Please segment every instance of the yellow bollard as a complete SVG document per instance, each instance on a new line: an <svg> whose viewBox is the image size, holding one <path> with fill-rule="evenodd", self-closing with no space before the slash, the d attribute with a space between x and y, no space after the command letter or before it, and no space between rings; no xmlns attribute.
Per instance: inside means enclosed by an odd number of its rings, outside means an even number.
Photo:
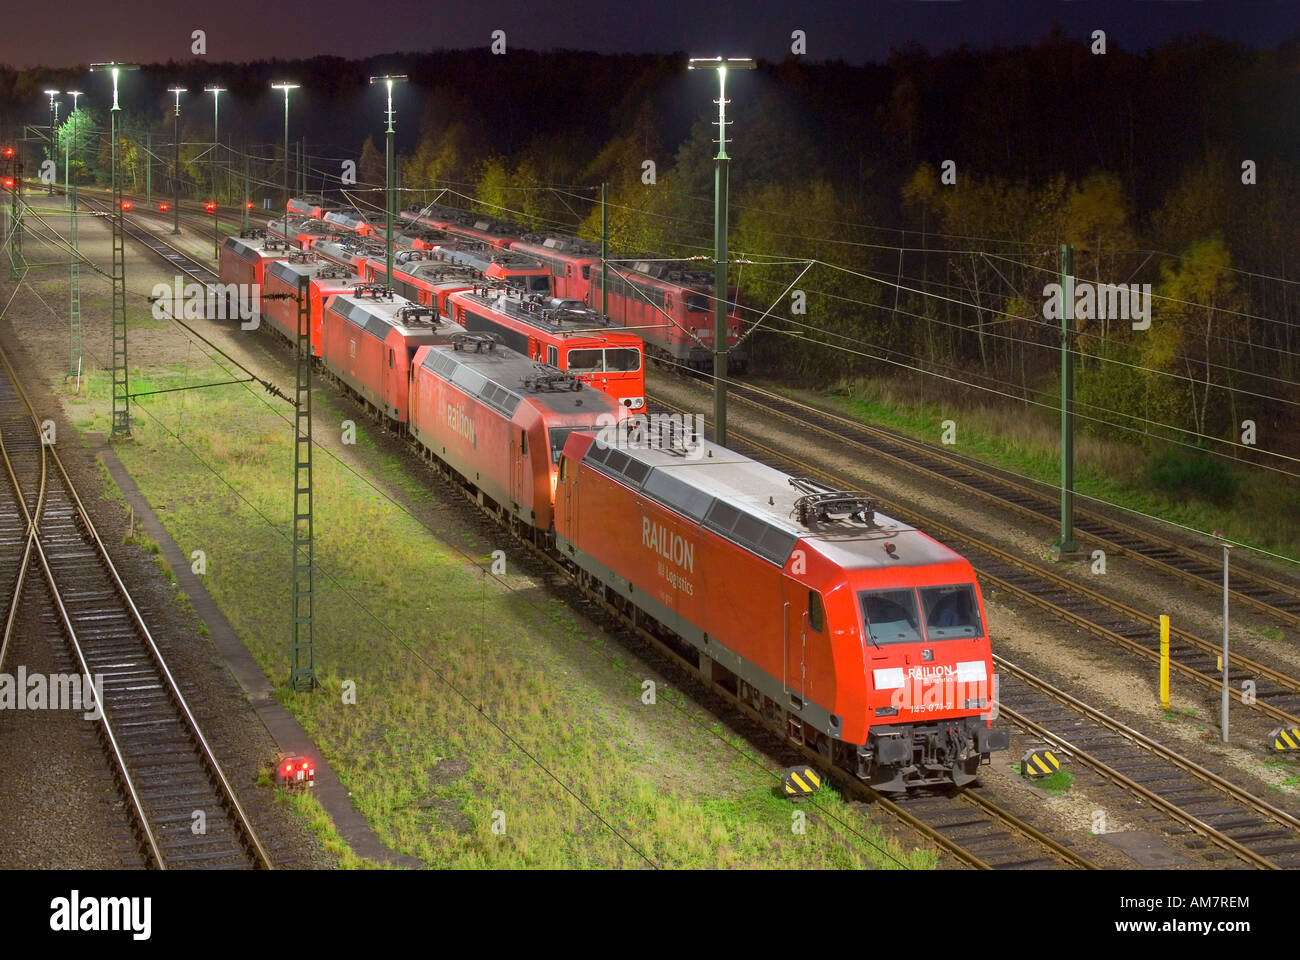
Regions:
<svg viewBox="0 0 1300 960"><path fill-rule="evenodd" d="M1162 707L1166 710L1170 709L1169 678L1169 641L1170 619L1167 615L1160 615L1160 695Z"/></svg>

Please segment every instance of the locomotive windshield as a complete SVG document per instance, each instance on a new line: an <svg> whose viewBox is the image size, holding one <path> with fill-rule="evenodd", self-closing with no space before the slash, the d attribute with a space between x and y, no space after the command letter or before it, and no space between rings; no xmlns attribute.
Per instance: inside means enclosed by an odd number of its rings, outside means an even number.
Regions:
<svg viewBox="0 0 1300 960"><path fill-rule="evenodd" d="M605 350L605 366L607 371L614 372L631 372L640 369L640 351L635 348L611 348Z"/></svg>
<svg viewBox="0 0 1300 960"><path fill-rule="evenodd" d="M567 354L568 369L573 372L631 372L639 370L641 365L641 352L635 348L611 348L604 350L597 348L570 349Z"/></svg>
<svg viewBox="0 0 1300 960"><path fill-rule="evenodd" d="M955 638L974 638L984 635L972 584L962 584L950 586L920 588L922 606L925 611L925 628L927 636L932 640Z"/></svg>
<svg viewBox="0 0 1300 960"><path fill-rule="evenodd" d="M551 449L551 458L553 463L558 463L561 454L570 434L576 431L595 431L599 429L594 425L576 426L553 427L549 429L549 442Z"/></svg>
<svg viewBox="0 0 1300 960"><path fill-rule="evenodd" d="M549 275L542 275L540 276L530 276L528 283L530 292L549 293L551 289L551 280Z"/></svg>
<svg viewBox="0 0 1300 960"><path fill-rule="evenodd" d="M697 293L689 293L686 298L686 307L688 312L702 312L706 313L712 311L712 298L706 295Z"/></svg>
<svg viewBox="0 0 1300 960"><path fill-rule="evenodd" d="M910 588L897 590L861 591L859 595L864 621L867 625L871 639L875 645L917 642L921 639L915 591Z"/></svg>
<svg viewBox="0 0 1300 960"><path fill-rule="evenodd" d="M913 588L859 592L862 614L872 642L879 645L964 638L983 637L984 631L972 584L960 584L948 586L919 588L920 603L918 608L917 590ZM919 614L917 609L924 610L924 629Z"/></svg>

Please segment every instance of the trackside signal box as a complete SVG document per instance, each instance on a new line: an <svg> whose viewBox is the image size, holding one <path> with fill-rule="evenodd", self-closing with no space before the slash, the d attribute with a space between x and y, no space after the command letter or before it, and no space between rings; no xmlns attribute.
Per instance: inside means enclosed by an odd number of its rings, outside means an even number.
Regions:
<svg viewBox="0 0 1300 960"><path fill-rule="evenodd" d="M309 757L297 755L281 755L277 764L277 785L286 788L298 788L305 787L310 788L314 783L315 768L314 761Z"/></svg>

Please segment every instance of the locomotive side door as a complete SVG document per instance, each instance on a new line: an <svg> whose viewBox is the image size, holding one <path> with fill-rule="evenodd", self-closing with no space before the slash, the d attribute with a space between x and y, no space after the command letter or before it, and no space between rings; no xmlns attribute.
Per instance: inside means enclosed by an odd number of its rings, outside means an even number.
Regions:
<svg viewBox="0 0 1300 960"><path fill-rule="evenodd" d="M559 482L564 502L564 527L559 532L567 539L572 541L577 526L575 514L577 507L577 498L573 496L574 483L570 482L570 467L568 458L562 455L559 462L559 469L560 473Z"/></svg>
<svg viewBox="0 0 1300 960"><path fill-rule="evenodd" d="M805 590L796 583L783 581L784 601L783 605L785 684L786 692L803 700L805 684L806 621Z"/></svg>
<svg viewBox="0 0 1300 960"><path fill-rule="evenodd" d="M528 440L526 428L520 428L512 432L511 448L510 489L511 497L517 505L521 506L525 504L523 493L527 474L526 459L528 455Z"/></svg>

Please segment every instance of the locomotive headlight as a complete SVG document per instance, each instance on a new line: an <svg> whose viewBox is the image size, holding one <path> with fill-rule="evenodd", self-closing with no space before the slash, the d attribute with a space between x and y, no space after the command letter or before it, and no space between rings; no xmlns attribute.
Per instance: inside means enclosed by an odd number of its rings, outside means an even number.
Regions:
<svg viewBox="0 0 1300 960"><path fill-rule="evenodd" d="M904 677L902 668L882 668L873 670L874 685L876 690L898 689L904 687Z"/></svg>

